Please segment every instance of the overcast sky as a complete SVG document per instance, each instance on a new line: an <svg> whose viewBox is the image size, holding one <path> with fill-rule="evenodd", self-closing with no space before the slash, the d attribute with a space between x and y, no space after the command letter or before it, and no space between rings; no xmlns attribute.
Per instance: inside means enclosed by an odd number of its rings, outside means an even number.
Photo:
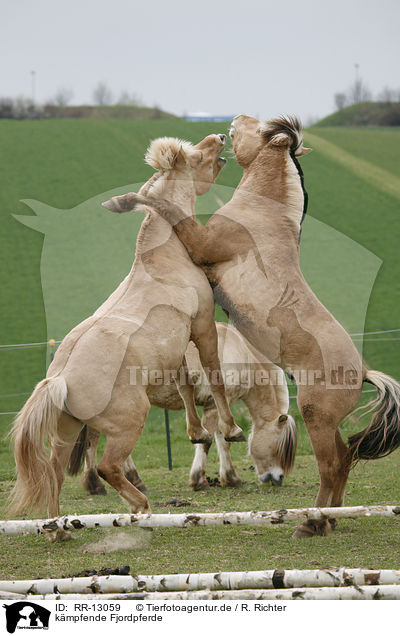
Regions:
<svg viewBox="0 0 400 636"><path fill-rule="evenodd" d="M148 105L157 105L179 115L185 112L205 111L221 115L232 115L243 112L264 118L281 113L294 113L306 120L333 112L333 93L346 89L355 79L355 64L359 64L360 75L375 95L385 87L400 88L399 62L400 58L400 0L245 0L241 2L212 0L185 1L177 0L0 0L1 13L0 34L1 96L32 95L32 69L36 72L36 100L41 103L52 97L60 87L73 88L73 103L92 103L92 91L99 80L106 82L117 98L123 89L135 93Z"/></svg>

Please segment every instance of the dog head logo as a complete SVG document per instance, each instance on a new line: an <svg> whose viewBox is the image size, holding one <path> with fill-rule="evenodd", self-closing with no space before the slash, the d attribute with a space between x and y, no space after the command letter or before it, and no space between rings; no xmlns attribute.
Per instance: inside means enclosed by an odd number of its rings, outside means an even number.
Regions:
<svg viewBox="0 0 400 636"><path fill-rule="evenodd" d="M16 629L48 629L50 616L51 612L45 608L35 603L20 601L22 602L16 602L9 605L4 604L3 606L6 612L6 627L8 633L13 634Z"/></svg>

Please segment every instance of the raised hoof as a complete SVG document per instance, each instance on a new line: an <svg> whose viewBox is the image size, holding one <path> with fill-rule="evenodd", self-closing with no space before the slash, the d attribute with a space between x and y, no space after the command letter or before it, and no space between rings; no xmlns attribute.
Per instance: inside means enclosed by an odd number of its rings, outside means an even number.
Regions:
<svg viewBox="0 0 400 636"><path fill-rule="evenodd" d="M330 523L328 519L316 520L311 519L306 521L296 528L292 538L310 538L314 536L327 536L332 532L332 528Z"/></svg>
<svg viewBox="0 0 400 636"><path fill-rule="evenodd" d="M62 529L58 529L58 530L51 532L47 532L46 535L48 539L51 543L58 542L66 541L71 539L71 532Z"/></svg>
<svg viewBox="0 0 400 636"><path fill-rule="evenodd" d="M230 442L245 442L246 440L246 438L242 430L240 429L239 428L239 432L232 436L226 437L224 437L225 441Z"/></svg>
<svg viewBox="0 0 400 636"><path fill-rule="evenodd" d="M204 438L198 439L190 439L191 443L194 444L205 444L209 447L212 443L212 438L210 434L208 434L203 437Z"/></svg>

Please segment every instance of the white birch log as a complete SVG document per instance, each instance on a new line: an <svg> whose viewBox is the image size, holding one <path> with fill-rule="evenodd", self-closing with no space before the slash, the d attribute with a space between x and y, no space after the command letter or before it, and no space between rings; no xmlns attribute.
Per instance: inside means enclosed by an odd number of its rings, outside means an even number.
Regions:
<svg viewBox="0 0 400 636"><path fill-rule="evenodd" d="M365 517L400 517L400 506L392 505L371 506L289 509L266 511L172 514L114 514L68 515L53 519L21 520L14 520L0 521L0 534L20 535L33 534L38 534L59 529L69 530L101 527L105 528L135 526L145 528L183 528L205 526L241 525L260 526L276 525L292 521L302 522L308 519L316 520L330 518L340 519L347 518L355 519Z"/></svg>
<svg viewBox="0 0 400 636"><path fill-rule="evenodd" d="M342 567L317 570L273 570L241 572L192 573L165 575L117 575L51 579L0 581L0 592L28 595L51 594L102 594L148 592L175 592L207 590L206 591L256 589L277 589L307 587L331 587L379 585L400 585L400 570L374 570L350 569Z"/></svg>
<svg viewBox="0 0 400 636"><path fill-rule="evenodd" d="M45 600L82 600L86 599L93 600L151 600L155 601L168 600L255 600L276 601L307 600L400 600L400 586L396 585L375 585L377 586L348 587L297 588L280 590L233 590L211 591L161 592L140 592L128 594L106 594L102 595L94 594L89 596L82 594L46 594L34 596L30 595L23 596L24 599Z"/></svg>
<svg viewBox="0 0 400 636"><path fill-rule="evenodd" d="M4 592L0 591L0 600L22 600L26 598L26 595L22 594L18 594L9 592Z"/></svg>

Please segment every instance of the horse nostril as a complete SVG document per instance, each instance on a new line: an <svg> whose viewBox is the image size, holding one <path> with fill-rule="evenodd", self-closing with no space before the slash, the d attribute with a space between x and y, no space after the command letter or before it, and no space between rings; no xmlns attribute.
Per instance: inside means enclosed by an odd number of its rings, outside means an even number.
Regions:
<svg viewBox="0 0 400 636"><path fill-rule="evenodd" d="M271 479L274 486L281 486L284 478L283 474L282 474L277 477L272 477L272 479Z"/></svg>
<svg viewBox="0 0 400 636"><path fill-rule="evenodd" d="M220 134L219 137L221 142L224 144L226 143L227 136L224 134Z"/></svg>

